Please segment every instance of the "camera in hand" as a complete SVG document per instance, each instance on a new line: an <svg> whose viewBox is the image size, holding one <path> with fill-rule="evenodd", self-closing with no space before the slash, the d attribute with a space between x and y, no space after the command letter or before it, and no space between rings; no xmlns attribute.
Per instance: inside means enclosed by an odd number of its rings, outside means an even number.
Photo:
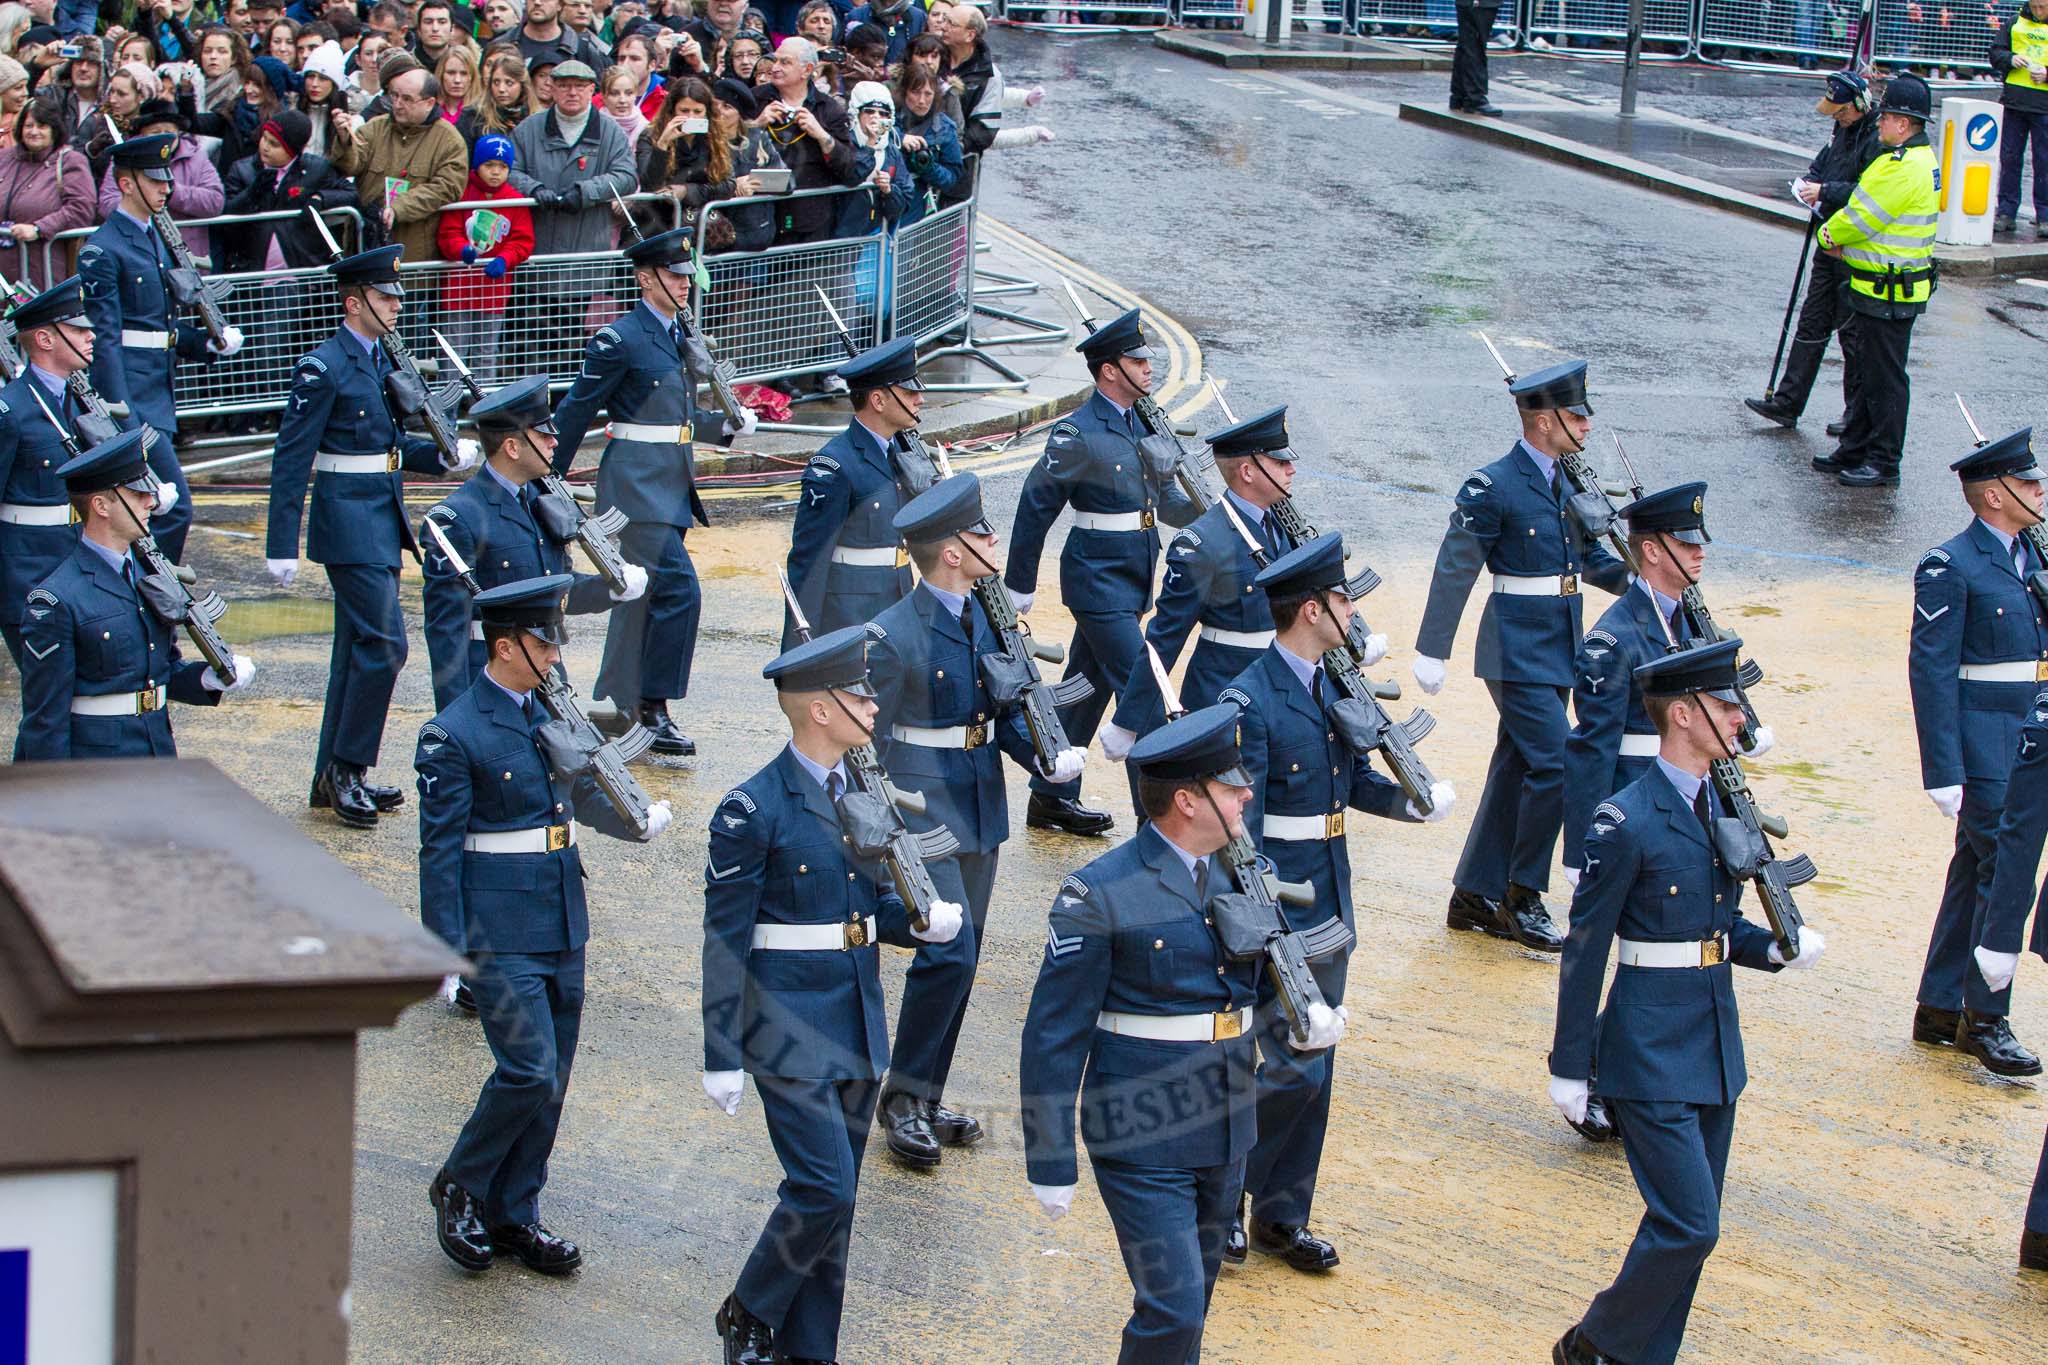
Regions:
<svg viewBox="0 0 2048 1365"><path fill-rule="evenodd" d="M820 62L835 64L843 64L847 59L847 50L842 47L827 47L819 50L818 57Z"/></svg>

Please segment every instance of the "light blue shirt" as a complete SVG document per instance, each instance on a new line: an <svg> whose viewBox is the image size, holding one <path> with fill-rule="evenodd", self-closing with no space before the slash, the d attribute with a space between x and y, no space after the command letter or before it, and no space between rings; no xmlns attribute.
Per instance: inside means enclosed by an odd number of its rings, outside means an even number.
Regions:
<svg viewBox="0 0 2048 1365"><path fill-rule="evenodd" d="M2000 531L1986 522L1979 518L1979 524L1984 526L1986 530L2000 542L2003 547L2007 561L2011 562L2014 544L2018 540L2017 536Z"/></svg>
<svg viewBox="0 0 2048 1365"><path fill-rule="evenodd" d="M344 325L342 331L355 340L357 344L363 348L374 364L377 347L377 340L366 338L352 327Z"/></svg>
<svg viewBox="0 0 2048 1365"><path fill-rule="evenodd" d="M514 691L501 683L486 669L483 675L488 680L502 693L524 709L531 696L531 690L523 691Z"/></svg>
<svg viewBox="0 0 2048 1365"><path fill-rule="evenodd" d="M864 436L877 453L885 457L888 451L889 441L874 431L857 417L850 424L850 432L857 433L856 440Z"/></svg>
<svg viewBox="0 0 2048 1365"><path fill-rule="evenodd" d="M1635 583L1650 600L1665 620L1667 627L1675 627L1675 614L1680 604L1678 600L1666 596L1652 587L1643 578L1636 578Z"/></svg>
<svg viewBox="0 0 2048 1365"><path fill-rule="evenodd" d="M65 396L66 381L30 362L27 367L34 375L51 396L61 399Z"/></svg>
<svg viewBox="0 0 2048 1365"><path fill-rule="evenodd" d="M1274 647L1279 656L1289 667L1304 690L1313 698L1314 686L1313 681L1321 662L1303 659L1275 640Z"/></svg>
<svg viewBox="0 0 2048 1365"><path fill-rule="evenodd" d="M1539 451L1524 439L1518 442L1519 449L1532 461L1547 484L1553 477L1556 462L1554 458Z"/></svg>
<svg viewBox="0 0 2048 1365"><path fill-rule="evenodd" d="M483 468L499 485L516 499L520 499L522 492L522 485L516 485L487 462Z"/></svg>
<svg viewBox="0 0 2048 1365"><path fill-rule="evenodd" d="M1199 889L1201 881L1202 870L1207 861L1205 857L1192 854L1161 833L1160 838L1179 859L1187 870L1191 879Z"/></svg>
<svg viewBox="0 0 2048 1365"><path fill-rule="evenodd" d="M1233 505L1248 529L1257 535L1267 515L1267 510L1253 505L1232 490L1226 488L1225 495Z"/></svg>
<svg viewBox="0 0 2048 1365"><path fill-rule="evenodd" d="M80 535L80 542L93 551L119 574L124 574L124 568L128 561L128 555L111 550L90 537Z"/></svg>
<svg viewBox="0 0 2048 1365"><path fill-rule="evenodd" d="M1696 775L1672 765L1660 755L1656 760L1656 765L1689 807L1694 805L1699 791L1705 779L1703 775Z"/></svg>
<svg viewBox="0 0 2048 1365"><path fill-rule="evenodd" d="M835 774L839 777L841 793L850 789L850 784L843 760L828 769L817 763L802 752L792 741L787 748L806 773L810 775L820 788L829 792L828 777Z"/></svg>
<svg viewBox="0 0 2048 1365"><path fill-rule="evenodd" d="M921 581L921 586L933 596L946 611L956 619L960 617L967 600L965 595L941 589L926 579Z"/></svg>

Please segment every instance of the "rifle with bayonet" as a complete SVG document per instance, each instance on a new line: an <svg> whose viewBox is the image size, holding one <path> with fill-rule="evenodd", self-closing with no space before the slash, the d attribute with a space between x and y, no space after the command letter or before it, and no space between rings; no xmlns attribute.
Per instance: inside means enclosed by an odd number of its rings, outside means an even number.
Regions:
<svg viewBox="0 0 2048 1365"><path fill-rule="evenodd" d="M26 362L19 346L16 327L11 319L0 317L0 371L9 383L26 369ZM11 284L0 274L0 302L10 309L36 296L25 284Z"/></svg>
<svg viewBox="0 0 2048 1365"><path fill-rule="evenodd" d="M897 479L908 496L914 497L953 473L945 456L927 446L914 425L898 433L890 442L889 453L896 470ZM849 359L860 353L859 349L840 315L823 289L814 284L814 289L826 311L841 345Z"/></svg>
<svg viewBox="0 0 2048 1365"><path fill-rule="evenodd" d="M643 839L648 833L651 801L626 766L647 752L654 735L635 721L613 739L607 739L581 710L575 691L559 668L546 670L534 688L551 719L537 730L536 740L557 777L572 783L587 775L619 818ZM428 531L473 598L483 590L478 580L432 516L423 519Z"/></svg>
<svg viewBox="0 0 2048 1365"><path fill-rule="evenodd" d="M214 291L214 282L203 277L176 223L165 207L152 211L151 221L157 235L172 257L172 268L165 273L166 289L178 304L196 307L203 325L216 348L226 348L228 324Z"/></svg>
<svg viewBox="0 0 2048 1365"><path fill-rule="evenodd" d="M850 845L860 857L882 863L905 907L910 926L921 933L929 927L931 903L941 898L925 864L953 856L962 848L956 834L943 824L919 834L910 830L901 812L922 816L929 809L923 794L897 788L889 778L871 739L846 751L844 758L853 786L839 798L837 814ZM812 631L784 571L777 571L799 640L808 642Z"/></svg>
<svg viewBox="0 0 2048 1365"><path fill-rule="evenodd" d="M385 331L380 339L396 368L385 379L385 395L398 435L403 438L406 419L417 419L423 431L437 447L442 468L452 470L461 465L457 425L457 414L463 389L462 381L454 379L437 391L429 386L413 356L395 328ZM310 206L305 210L335 262L345 257L317 210Z"/></svg>
<svg viewBox="0 0 2048 1365"><path fill-rule="evenodd" d="M2025 538L2037 564L2048 566L2048 525L2044 525L2041 514L2035 513L2031 522L2019 532ZM2027 581L2028 589L2042 607L2048 608L2048 568L2039 568L2029 573ZM1979 449L1988 443L1961 395L1956 393L1956 401L1972 433L1976 445ZM2027 505L2015 497L2023 508Z"/></svg>
<svg viewBox="0 0 2048 1365"><path fill-rule="evenodd" d="M227 612L227 603L218 592L209 590L203 597L195 596L188 586L192 574L171 563L142 523L136 527L142 533L130 548L145 570L136 589L153 614L167 624L183 628L197 651L224 683L232 683L237 675L233 650L214 625ZM75 458L86 449L52 412L37 383L25 386L59 436L68 455ZM145 428L144 444L162 438Z"/></svg>
<svg viewBox="0 0 2048 1365"><path fill-rule="evenodd" d="M1147 471L1160 481L1173 480L1200 512L1208 510L1220 496L1221 478L1212 454L1205 445L1200 451L1190 450L1151 394L1139 394L1131 410L1148 431L1136 444ZM1100 326L1071 283L1063 277L1062 282L1074 311L1091 335Z"/></svg>
<svg viewBox="0 0 2048 1365"><path fill-rule="evenodd" d="M1260 854L1241 818L1234 830L1210 800L1229 839L1219 852L1238 890L1213 896L1207 907L1226 955L1237 962L1262 959L1294 1039L1305 1044L1309 1038L1311 1008L1327 1004L1308 964L1348 952L1356 937L1338 914L1307 931L1290 931L1280 907L1283 903L1304 908L1316 903L1312 885L1279 880L1270 860ZM1187 714L1155 648L1148 641L1144 647L1170 721Z"/></svg>
<svg viewBox="0 0 2048 1365"><path fill-rule="evenodd" d="M1016 611L1015 604L998 570L964 539L959 542L979 561L986 572L975 579L970 590L1001 641L1001 651L979 656L980 671L992 702L1002 712L1021 706L1040 771L1050 775L1061 752L1072 747L1056 709L1073 705L1094 695L1094 685L1081 673L1065 677L1056 685L1045 682L1034 660L1060 664L1067 657L1063 646L1038 642Z"/></svg>
<svg viewBox="0 0 2048 1365"><path fill-rule="evenodd" d="M1414 747L1434 729L1436 722L1432 715L1419 707L1405 721L1395 722L1380 702L1402 696L1397 682L1376 683L1364 675L1363 639L1357 630L1347 630L1345 642L1326 651L1320 664L1339 695L1327 710L1332 723L1353 753L1362 757L1377 749L1411 804L1424 816L1434 813L1433 788L1437 781ZM1225 499L1225 513L1259 565L1264 568L1268 560L1263 547ZM1353 625L1361 618L1354 612Z"/></svg>
<svg viewBox="0 0 2048 1365"><path fill-rule="evenodd" d="M703 374L720 406L725 418L725 439L720 444L730 444L732 437L739 434L743 415L750 410L736 396L737 369L733 362L717 356L711 337L702 330L686 290L680 299L670 296L670 300L684 321L692 370ZM636 242L646 240L615 185L611 190L613 199Z"/></svg>
<svg viewBox="0 0 2048 1365"><path fill-rule="evenodd" d="M68 393L81 410L73 424L87 449L119 435L122 428L106 403L92 387L83 356L74 349L74 354L81 362L81 367L66 377L65 386ZM27 364L20 352L12 324L0 323L0 332L4 332L6 349L0 351L0 366L8 367L10 379L18 376ZM0 275L0 292L4 292L11 303L19 303L37 296L24 282L8 283L4 275Z"/></svg>
<svg viewBox="0 0 2048 1365"><path fill-rule="evenodd" d="M1565 500L1566 511L1587 539L1605 539L1618 559L1634 568L1633 560L1620 525L1619 513L1610 495L1581 448L1556 454L1555 462L1575 490ZM1510 386L1518 378L1487 336L1480 332L1480 337Z"/></svg>
<svg viewBox="0 0 2048 1365"><path fill-rule="evenodd" d="M629 591L625 561L616 537L630 522L616 506L596 515L586 514L566 481L550 465L547 472L535 480L543 492L533 505L535 517L545 531L560 544L578 544L616 597ZM436 328L429 331L447 357L473 401L484 396L470 369Z"/></svg>

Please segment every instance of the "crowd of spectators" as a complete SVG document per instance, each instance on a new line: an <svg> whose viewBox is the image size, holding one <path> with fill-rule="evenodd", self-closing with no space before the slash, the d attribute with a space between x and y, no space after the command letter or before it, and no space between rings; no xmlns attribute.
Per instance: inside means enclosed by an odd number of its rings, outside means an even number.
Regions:
<svg viewBox="0 0 2048 1365"><path fill-rule="evenodd" d="M70 272L78 241L61 235L103 221L119 200L108 165L116 141L158 132L179 135L170 212L178 219L353 208L362 218L362 246L402 242L407 258L460 264L441 301L478 349L487 349L508 307L556 308L564 301L517 295L506 279L529 255L608 250L630 229L652 232L693 218L707 204L776 190L834 188L846 193L739 206L710 218L705 249L724 252L891 230L970 194L966 158L991 148L1050 140L1050 131L1004 121L1037 103L1041 92L1006 91L980 8L947 0L755 0L413 0L99 0L0 2L0 274L38 289ZM194 253L222 272L318 266L330 251L302 215L183 231ZM618 203L644 190L662 199Z"/></svg>

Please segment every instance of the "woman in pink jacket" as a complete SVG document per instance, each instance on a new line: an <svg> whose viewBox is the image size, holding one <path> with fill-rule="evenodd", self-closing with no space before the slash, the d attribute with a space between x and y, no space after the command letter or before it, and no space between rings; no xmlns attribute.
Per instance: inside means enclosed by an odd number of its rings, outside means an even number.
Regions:
<svg viewBox="0 0 2048 1365"><path fill-rule="evenodd" d="M47 96L38 96L16 116L14 145L0 149L0 272L11 282L25 282L37 292L70 274L77 243L52 247L47 240L67 230L89 226L96 221L94 184L86 157L67 145L70 134L60 102Z"/></svg>

